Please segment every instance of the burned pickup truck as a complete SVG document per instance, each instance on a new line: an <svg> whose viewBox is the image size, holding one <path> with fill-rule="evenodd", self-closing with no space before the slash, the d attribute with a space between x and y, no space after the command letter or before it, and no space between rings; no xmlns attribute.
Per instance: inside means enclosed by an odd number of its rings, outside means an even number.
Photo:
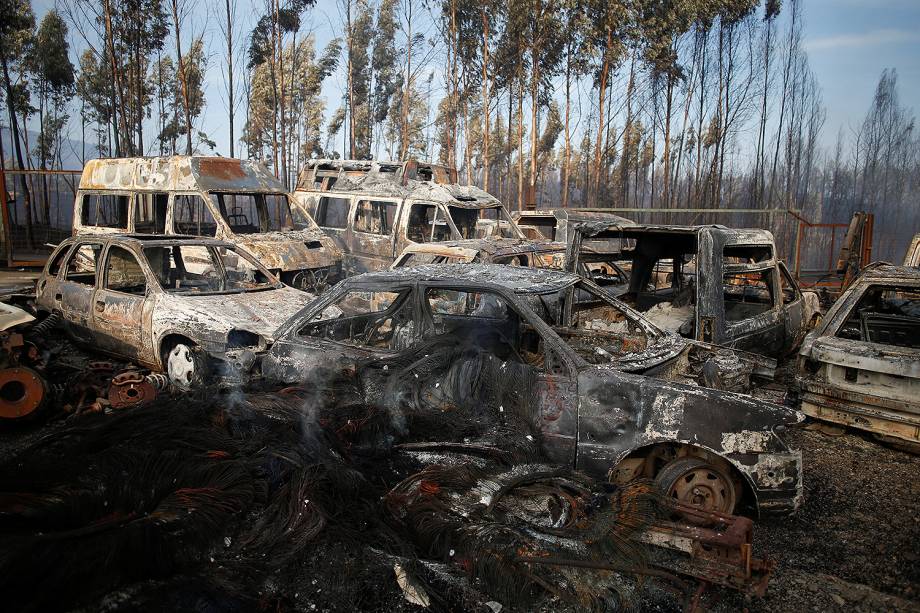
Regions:
<svg viewBox="0 0 920 613"><path fill-rule="evenodd" d="M722 226L625 225L601 223L584 223L576 225L568 248L566 270L576 271L585 264L603 262L619 266L629 272L623 281L604 288L634 307L660 326L686 337L778 357L793 351L820 317L820 303L816 293L802 291L783 263L777 259L772 233L757 229L732 229ZM625 249L619 253L603 253L584 247L588 241L623 240Z"/></svg>
<svg viewBox="0 0 920 613"><path fill-rule="evenodd" d="M199 236L222 239L242 247L288 284L299 289L319 291L340 278L342 255L331 239L324 234L307 214L292 205L284 187L261 163L229 158L186 156L90 160L84 168L75 202L73 234L139 233L165 235Z"/></svg>
<svg viewBox="0 0 920 613"><path fill-rule="evenodd" d="M349 274L388 268L407 246L421 243L482 238L482 222L493 221L489 236L518 239L525 238L501 203L488 193L474 186L459 185L456 181L456 171L447 167L410 161L404 163L348 160L310 160L301 173L295 195L299 204L314 217L321 228L334 239L345 255L345 268Z"/></svg>
<svg viewBox="0 0 920 613"><path fill-rule="evenodd" d="M641 477L655 479L665 493L685 503L720 512L790 512L801 503L801 453L789 450L777 433L799 419L796 411L740 394L713 389L732 377L738 356L661 331L591 282L563 272L497 265L445 264L358 275L341 283L282 325L261 367L266 381L328 390L388 408L396 416L436 410L450 420L455 409L512 414L530 424L548 459L622 484Z"/></svg>
<svg viewBox="0 0 920 613"><path fill-rule="evenodd" d="M258 357L271 345L273 331L313 297L309 294L285 286L251 256L227 242L201 238L140 235L91 235L67 239L55 250L36 285L36 310L61 319L64 328L76 342L167 374L172 384L185 390L212 379L236 384L247 380Z"/></svg>
<svg viewBox="0 0 920 613"><path fill-rule="evenodd" d="M876 263L864 268L854 282L830 309L820 325L806 337L799 354L797 382L803 412L812 417L868 431L880 438L902 443L916 452L920 450L920 269Z"/></svg>

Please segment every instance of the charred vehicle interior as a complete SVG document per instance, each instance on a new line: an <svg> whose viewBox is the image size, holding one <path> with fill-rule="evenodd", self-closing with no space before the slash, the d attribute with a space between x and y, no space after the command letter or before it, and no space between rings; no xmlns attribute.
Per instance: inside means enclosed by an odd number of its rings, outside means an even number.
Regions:
<svg viewBox="0 0 920 613"><path fill-rule="evenodd" d="M776 259L772 235L763 230L734 230L719 226L614 226L598 223L577 225L567 258L567 269L576 271L581 264L590 267L587 272L619 297L662 327L688 337L779 357L795 349L819 314L817 295L802 292L783 263ZM602 253L590 247L592 241L622 239L624 248L618 253Z"/></svg>

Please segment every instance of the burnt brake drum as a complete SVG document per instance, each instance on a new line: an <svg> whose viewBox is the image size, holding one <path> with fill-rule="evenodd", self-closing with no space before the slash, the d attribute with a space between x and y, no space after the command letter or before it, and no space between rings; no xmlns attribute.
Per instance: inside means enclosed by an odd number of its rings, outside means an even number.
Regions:
<svg viewBox="0 0 920 613"><path fill-rule="evenodd" d="M14 367L0 370L0 420L16 420L25 418L35 414L43 407L48 396L48 386L45 380L35 371L26 367Z"/></svg>

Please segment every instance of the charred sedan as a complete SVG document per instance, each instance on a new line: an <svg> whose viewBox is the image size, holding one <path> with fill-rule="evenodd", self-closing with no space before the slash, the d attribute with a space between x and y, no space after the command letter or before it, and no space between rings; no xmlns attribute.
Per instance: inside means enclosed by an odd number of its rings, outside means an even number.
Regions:
<svg viewBox="0 0 920 613"><path fill-rule="evenodd" d="M234 383L246 380L258 358L270 346L274 330L312 299L312 295L285 286L254 259L225 241L197 238L169 238L145 235L102 235L74 237L63 242L55 251L37 283L37 310L48 313L60 313L66 331L76 340L97 350L166 372L173 385L185 390L211 379Z"/></svg>
<svg viewBox="0 0 920 613"><path fill-rule="evenodd" d="M546 455L552 460L620 483L643 477L655 479L667 494L691 504L724 512L790 512L801 503L801 453L788 449L776 432L799 419L793 410L713 388L744 358L661 331L588 280L563 272L493 265L429 265L361 275L342 282L283 325L262 364L265 379L285 383L353 386L363 401L379 403L399 412L440 411L448 418L454 410L513 412L532 426Z"/></svg>

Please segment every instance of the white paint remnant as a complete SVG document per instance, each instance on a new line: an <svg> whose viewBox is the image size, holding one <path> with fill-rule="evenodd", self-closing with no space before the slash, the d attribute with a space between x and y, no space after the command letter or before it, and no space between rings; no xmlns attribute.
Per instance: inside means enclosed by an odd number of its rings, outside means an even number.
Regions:
<svg viewBox="0 0 920 613"><path fill-rule="evenodd" d="M767 448L768 443L771 433L767 431L753 431L746 430L739 432L726 432L722 434L722 447L725 453L747 453L763 451Z"/></svg>

